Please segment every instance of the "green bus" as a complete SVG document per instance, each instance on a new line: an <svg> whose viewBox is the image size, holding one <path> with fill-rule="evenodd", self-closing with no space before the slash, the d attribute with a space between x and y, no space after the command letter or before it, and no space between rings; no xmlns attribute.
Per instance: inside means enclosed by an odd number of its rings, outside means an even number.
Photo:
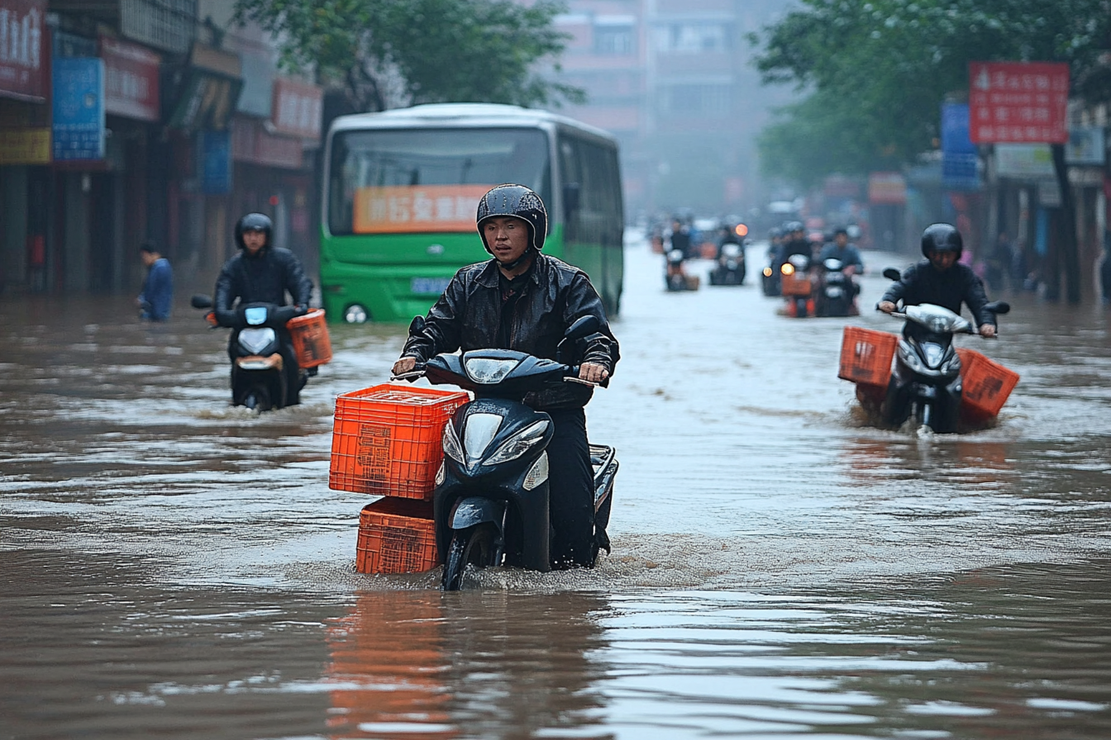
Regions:
<svg viewBox="0 0 1111 740"><path fill-rule="evenodd" d="M326 141L320 266L323 304L328 319L357 323L368 321L402 322L427 311L459 268L488 258L474 224L478 200L489 189L504 182L526 185L541 195L549 212L549 230L543 251L586 271L612 317L618 313L622 289L624 212L617 144L610 133L549 112L495 104L432 104L384 112L338 117L331 126Z"/></svg>

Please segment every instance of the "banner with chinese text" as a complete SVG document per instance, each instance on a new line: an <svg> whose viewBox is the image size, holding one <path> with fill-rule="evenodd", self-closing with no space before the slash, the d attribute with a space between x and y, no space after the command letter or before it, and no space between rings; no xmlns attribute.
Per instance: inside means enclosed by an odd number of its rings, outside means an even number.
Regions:
<svg viewBox="0 0 1111 740"><path fill-rule="evenodd" d="M463 232L475 230L476 212L479 200L493 185L434 185L424 186L366 187L356 190L353 230L360 234L417 232Z"/></svg>
<svg viewBox="0 0 1111 740"><path fill-rule="evenodd" d="M971 62L969 69L970 138L973 143L1061 143L1068 141L1067 118L1067 105L1069 86L1069 66L1065 63L1025 63L1013 62L999 63Z"/></svg>

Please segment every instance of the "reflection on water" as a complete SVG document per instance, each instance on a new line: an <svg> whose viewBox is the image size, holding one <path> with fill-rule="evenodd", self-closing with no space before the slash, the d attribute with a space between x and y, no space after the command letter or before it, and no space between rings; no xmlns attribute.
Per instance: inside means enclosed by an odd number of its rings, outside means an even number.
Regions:
<svg viewBox="0 0 1111 740"><path fill-rule="evenodd" d="M405 326L332 326L335 359L306 387L302 406L261 415L229 407L224 331L207 331L198 313L181 307L166 326L137 325L127 299L0 300L0 605L0 738L449 738L904 737L908 738L1111 737L1111 630L1107 629L1111 455L1106 420L1111 351L1104 308L1053 306L1015 295L1000 342L971 345L1023 375L996 426L968 434L924 436L860 424L850 385L834 378L843 320L786 320L755 286L663 295L657 256L630 249L623 314L615 326L624 355L612 388L597 394L588 411L592 438L616 446L621 462L611 527L615 550L596 570L542 574L500 569L483 574L475 592L441 595L436 573L381 578L353 572L358 514L368 497L327 489L332 409L337 394L383 382L401 346ZM865 276L862 306L878 297L884 281ZM865 314L859 325L890 330L886 318Z"/></svg>

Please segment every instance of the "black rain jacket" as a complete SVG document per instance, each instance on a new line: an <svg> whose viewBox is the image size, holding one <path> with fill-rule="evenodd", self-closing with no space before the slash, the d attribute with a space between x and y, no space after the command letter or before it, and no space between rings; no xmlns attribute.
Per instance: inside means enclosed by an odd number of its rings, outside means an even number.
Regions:
<svg viewBox="0 0 1111 740"><path fill-rule="evenodd" d="M223 267L216 283L214 303L217 318L234 308L237 299L243 303L264 302L287 306L286 295L287 290L295 305L309 306L313 287L312 282L305 274L300 260L289 250L267 246L254 257L242 250L227 261Z"/></svg>
<svg viewBox="0 0 1111 740"><path fill-rule="evenodd" d="M981 279L967 265L957 262L944 272L937 271L927 259L905 269L899 281L892 284L880 300L896 303L900 300L906 305L917 305L925 303L940 305L960 315L962 302L969 307L977 326L988 324L995 326L997 322L994 314L984 308L988 301Z"/></svg>
<svg viewBox="0 0 1111 740"><path fill-rule="evenodd" d="M604 367L612 374L619 357L619 346L610 329L600 297L583 271L540 252L526 276L519 298L503 304L499 267L494 259L462 268L454 276L440 298L427 313L424 329L406 340L402 355L425 362L438 354L487 348L512 349L555 361L557 347L569 325L583 316L594 315L602 322L599 331L580 342L577 355L570 364L595 363ZM593 391L589 386L566 383L526 396L525 403L536 409L580 408L591 399Z"/></svg>

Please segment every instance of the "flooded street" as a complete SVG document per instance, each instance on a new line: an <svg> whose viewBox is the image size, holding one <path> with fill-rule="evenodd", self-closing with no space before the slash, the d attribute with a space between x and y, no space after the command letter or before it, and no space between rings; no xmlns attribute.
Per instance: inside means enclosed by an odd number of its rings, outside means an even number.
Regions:
<svg viewBox="0 0 1111 740"><path fill-rule="evenodd" d="M898 332L900 322L870 310L888 283L878 273L911 259L866 252L860 318L794 320L776 314L782 301L762 296L757 280L764 248L750 247L747 285L710 288L704 262L699 292L665 294L662 258L634 240L627 245L624 309L613 327L623 353L611 388L597 392L587 411L591 439L616 446L620 463L610 529L614 552L593 571L541 575L505 569L484 574L478 590L441 595L437 573L376 577L353 572L359 511L372 498L327 488L334 397L385 381L402 345L404 326L330 326L335 358L302 392L302 406L262 415L229 407L226 332L210 330L181 295L168 325L141 325L127 297L72 299L4 296L0 303L0 697L0 738L789 738L1111 738L1111 425L1111 311L1101 306L1045 305L1029 294L994 294L1013 303L997 341L957 338L1022 375L995 428L969 434L929 436L873 428L859 414L851 384L835 377L844 324Z"/></svg>

